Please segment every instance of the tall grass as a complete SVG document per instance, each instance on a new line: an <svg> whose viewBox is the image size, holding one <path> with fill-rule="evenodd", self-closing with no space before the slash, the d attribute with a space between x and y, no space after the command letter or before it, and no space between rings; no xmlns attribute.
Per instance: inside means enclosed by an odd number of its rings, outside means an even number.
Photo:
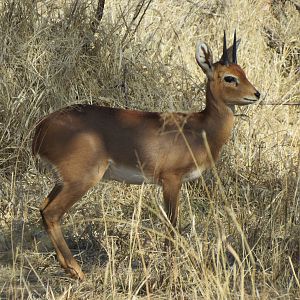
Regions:
<svg viewBox="0 0 300 300"><path fill-rule="evenodd" d="M103 19L94 35L91 29L97 1L2 1L0 15L0 166L0 298L7 299L250 299L295 299L299 296L300 284L299 143L300 129L299 106L285 106L281 104L299 102L299 49L299 7L295 1L218 1L138 0L106 1ZM231 141L226 146L215 170L206 172L198 182L186 184L181 193L180 222L181 234L176 234L175 249L171 254L163 251L165 222L159 188L152 186L130 186L113 182L101 183L74 206L64 220L64 230L68 244L82 265L87 277L83 283L70 279L59 267L51 244L41 225L38 208L42 199L52 187L51 174L46 171L39 172L40 167L31 156L30 143L34 124L45 114L72 103L97 103L108 106L160 111L198 111L204 107L204 76L195 63L194 52L196 41L200 39L211 45L216 60L220 57L222 32L225 28L229 35L235 28L242 39L238 54L238 61L245 69L248 77L263 94L263 103L278 104L273 106L261 105L249 106L238 110Z"/></svg>

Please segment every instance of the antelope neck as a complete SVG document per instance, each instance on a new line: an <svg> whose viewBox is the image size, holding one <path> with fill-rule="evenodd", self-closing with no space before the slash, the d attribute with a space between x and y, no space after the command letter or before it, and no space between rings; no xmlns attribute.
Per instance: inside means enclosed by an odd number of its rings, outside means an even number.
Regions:
<svg viewBox="0 0 300 300"><path fill-rule="evenodd" d="M205 120L204 125L205 123L204 129L207 135L207 138L210 148L214 150L212 154L214 159L216 160L223 145L229 140L233 126L233 113L231 109L221 100L214 97L208 85L207 89L206 98L206 107L204 111L199 114L203 114Z"/></svg>
<svg viewBox="0 0 300 300"><path fill-rule="evenodd" d="M210 82L207 83L206 94L206 106L205 110L207 114L211 117L216 117L219 119L225 117L230 117L230 119L233 115L232 110L220 99L214 96L211 90L210 86Z"/></svg>

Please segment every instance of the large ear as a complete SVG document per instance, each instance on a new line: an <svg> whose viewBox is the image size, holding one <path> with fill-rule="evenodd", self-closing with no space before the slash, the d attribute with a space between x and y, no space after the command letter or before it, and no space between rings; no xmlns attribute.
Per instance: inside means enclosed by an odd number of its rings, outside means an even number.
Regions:
<svg viewBox="0 0 300 300"><path fill-rule="evenodd" d="M233 63L233 49L234 43L232 46L227 49L228 58L228 62L231 63ZM238 39L236 42L236 52L240 44L241 40L242 39ZM223 55L222 55L219 61L223 61L224 59Z"/></svg>
<svg viewBox="0 0 300 300"><path fill-rule="evenodd" d="M213 76L213 57L212 52L208 45L206 43L202 42L198 42L197 46L196 47L196 59L198 64L209 79L211 79Z"/></svg>

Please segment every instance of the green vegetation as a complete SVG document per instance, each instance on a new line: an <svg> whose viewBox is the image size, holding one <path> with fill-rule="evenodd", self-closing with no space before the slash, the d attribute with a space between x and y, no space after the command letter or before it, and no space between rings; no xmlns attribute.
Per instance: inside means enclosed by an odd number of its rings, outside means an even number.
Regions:
<svg viewBox="0 0 300 300"><path fill-rule="evenodd" d="M95 34L90 30L98 1L51 1L29 0L15 1L3 0L0 4L0 273L0 298L7 299L275 299L295 299L300 296L300 239L299 174L300 158L299 145L300 129L299 106L286 104L300 102L300 27L299 6L296 1L235 0L227 1L132 0L106 1L103 18ZM32 157L30 146L34 123L50 112L73 103L98 103L102 105L157 111L198 111L204 107L205 78L194 60L195 43L200 39L208 43L213 50L215 58L220 57L222 49L222 35L225 28L230 39L235 28L242 40L238 52L238 62L246 71L248 77L261 93L264 103L277 105L254 105L238 109L231 141L226 145L215 170L204 172L202 180L184 186L181 194L180 221L181 234L177 235L173 254L165 253L163 249L165 226L160 188L153 186L132 186L111 182L101 182L73 207L64 219L64 230L67 242L86 272L86 281L78 282L68 277L60 267L55 257L53 248L41 224L38 206L53 186L51 174Z"/></svg>

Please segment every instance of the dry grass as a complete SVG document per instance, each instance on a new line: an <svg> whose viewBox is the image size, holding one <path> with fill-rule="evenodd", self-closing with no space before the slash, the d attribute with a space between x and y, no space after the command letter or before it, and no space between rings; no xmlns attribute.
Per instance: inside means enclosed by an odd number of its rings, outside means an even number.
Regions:
<svg viewBox="0 0 300 300"><path fill-rule="evenodd" d="M174 0L158 1L107 1L103 18L95 36L91 32L90 27L97 1L71 1L7 1L1 3L0 20L1 49L0 61L0 297L4 299L262 299L295 299L300 296L300 283L299 145L300 129L299 106L282 106L283 103L299 102L300 76L299 5L294 1L235 1L184 1ZM181 235L176 235L176 247L172 255L162 252L165 223L161 209L161 194L158 188L151 186L127 186L116 183L101 183L79 202L65 218L64 229L69 244L83 266L88 279L81 283L70 279L59 267L52 247L42 227L38 209L40 201L50 189L52 178L45 173L40 174L31 155L30 144L33 125L42 116L67 104L85 102L97 102L104 105L162 111L186 110L197 111L203 107L204 91L204 77L194 61L194 47L197 40L206 41L213 49L215 58L220 56L222 30L232 32L235 27L242 40L238 58L250 79L262 93L265 103L278 103L277 107L257 105L241 109L237 113L247 115L237 117L231 142L225 147L216 170L205 173L202 181L184 185L181 197Z"/></svg>

